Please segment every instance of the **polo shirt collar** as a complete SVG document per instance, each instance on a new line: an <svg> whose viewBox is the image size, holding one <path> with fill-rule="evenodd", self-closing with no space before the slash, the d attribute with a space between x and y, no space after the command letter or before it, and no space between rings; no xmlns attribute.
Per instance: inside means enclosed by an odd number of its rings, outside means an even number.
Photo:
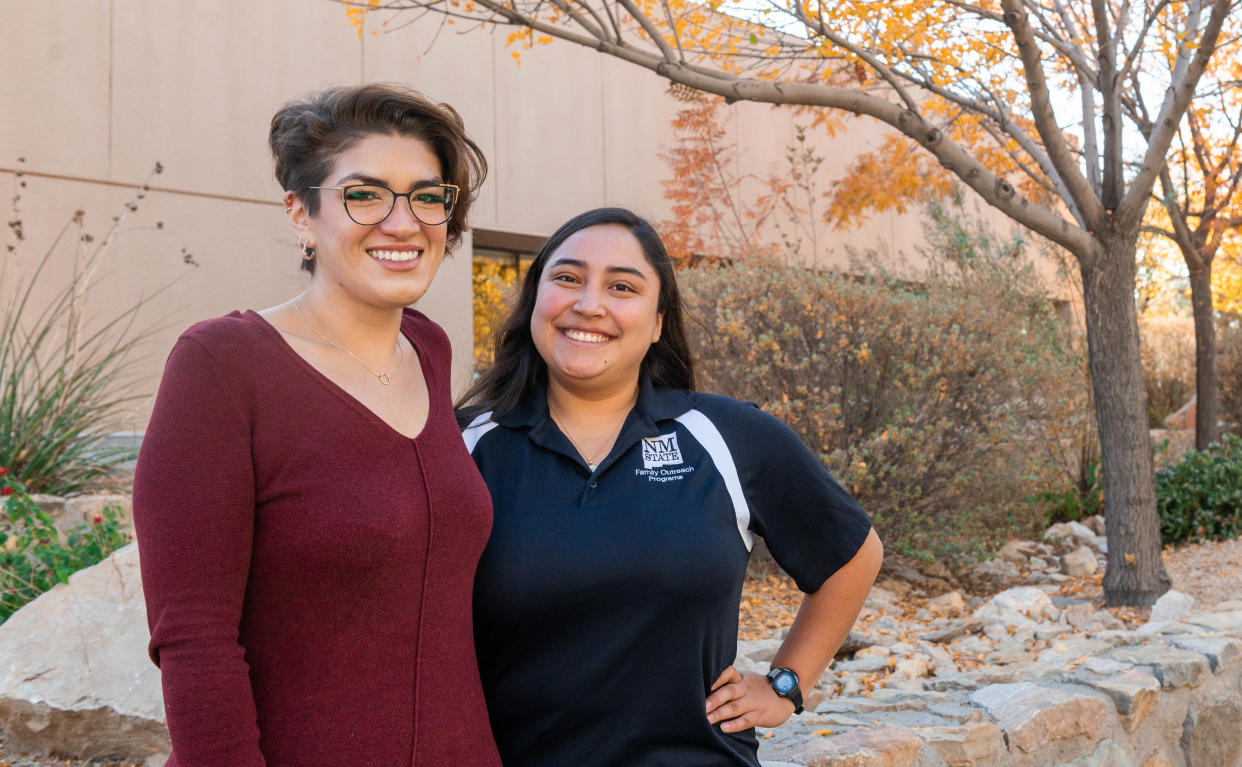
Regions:
<svg viewBox="0 0 1242 767"><path fill-rule="evenodd" d="M657 389L646 374L640 377L638 397L635 408L641 420L649 426L678 417L693 407L689 393L675 389ZM531 396L520 402L515 408L505 415L495 419L497 423L508 428L528 427L533 429L541 426L550 419L547 401L546 376L541 376Z"/></svg>

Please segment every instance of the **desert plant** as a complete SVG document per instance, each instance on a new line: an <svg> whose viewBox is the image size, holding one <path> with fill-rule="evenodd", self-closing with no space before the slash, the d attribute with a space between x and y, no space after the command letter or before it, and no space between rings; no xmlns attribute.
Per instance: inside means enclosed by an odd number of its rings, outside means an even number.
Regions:
<svg viewBox="0 0 1242 767"><path fill-rule="evenodd" d="M6 288L0 326L0 463L25 482L32 492L71 494L108 469L135 456L133 449L104 447L104 439L119 426L127 405L140 396L133 389L134 348L157 328L136 326L143 299L105 319L87 318L86 302L92 278L106 252L148 187L145 182L112 222L110 230L98 243L84 230L84 211L76 211L26 276L4 281ZM45 301L39 301L40 279L58 247L69 238L76 251L70 280ZM17 239L0 262L0 278L15 270L23 235L11 225ZM182 260L193 265L193 259L183 247Z"/></svg>
<svg viewBox="0 0 1242 767"><path fill-rule="evenodd" d="M774 260L752 259L722 268L700 268L683 271L689 308L702 324L691 329L705 388L755 401L791 425L873 515L882 536L899 551L926 558L976 552L986 540L1008 531L1031 532L1044 518L1043 507L1026 499L1061 481L1045 450L1032 450L1032 442L1048 439L1039 422L1067 408L1066 400L1083 387L1080 361L1067 351L1065 329L1029 274L1010 257L968 257L974 247L996 247L966 233L950 259L955 268L929 272L920 283L902 282L875 268L859 268L851 275L802 268Z"/></svg>
<svg viewBox="0 0 1242 767"><path fill-rule="evenodd" d="M96 564L128 542L128 537L117 522L117 509L107 506L92 520L70 531L62 538L50 516L32 501L24 484L6 467L0 466L0 497L3 501L4 515L0 517L0 623L30 601L59 583L66 583L70 575L80 569Z"/></svg>
<svg viewBox="0 0 1242 767"><path fill-rule="evenodd" d="M1166 544L1237 538L1242 532L1242 438L1227 433L1220 443L1213 444L1205 451L1190 451L1177 463L1158 471L1156 475L1157 504L1160 516L1162 540Z"/></svg>

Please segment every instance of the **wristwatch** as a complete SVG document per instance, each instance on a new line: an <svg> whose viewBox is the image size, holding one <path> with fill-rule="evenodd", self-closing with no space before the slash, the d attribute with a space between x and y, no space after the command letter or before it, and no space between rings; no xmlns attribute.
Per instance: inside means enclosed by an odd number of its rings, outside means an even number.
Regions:
<svg viewBox="0 0 1242 767"><path fill-rule="evenodd" d="M795 705L795 714L801 714L803 710L803 697L800 689L798 676L791 669L774 667L770 670L766 676L771 687L777 695L790 701Z"/></svg>

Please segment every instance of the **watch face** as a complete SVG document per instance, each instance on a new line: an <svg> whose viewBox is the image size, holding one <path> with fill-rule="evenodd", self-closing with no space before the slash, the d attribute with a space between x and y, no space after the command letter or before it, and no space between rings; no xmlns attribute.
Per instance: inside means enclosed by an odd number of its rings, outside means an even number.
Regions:
<svg viewBox="0 0 1242 767"><path fill-rule="evenodd" d="M793 690L797 683L795 676L787 671L782 671L774 678L772 684L774 689L779 693L786 694Z"/></svg>

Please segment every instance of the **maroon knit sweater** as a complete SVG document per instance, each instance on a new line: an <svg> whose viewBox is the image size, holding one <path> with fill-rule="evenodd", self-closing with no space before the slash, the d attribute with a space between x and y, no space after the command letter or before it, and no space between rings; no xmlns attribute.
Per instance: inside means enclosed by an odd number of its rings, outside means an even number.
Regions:
<svg viewBox="0 0 1242 767"><path fill-rule="evenodd" d="M404 437L302 359L265 320L253 311L199 323L184 333L170 355L138 462L134 493L134 511L151 635L150 654L160 668L173 753L167 767L448 766L499 766L476 667L471 614L472 579L492 523L489 495L464 447L451 410L449 341L441 329L421 314L407 309L401 329L419 353L430 396L429 421L415 440Z"/></svg>

